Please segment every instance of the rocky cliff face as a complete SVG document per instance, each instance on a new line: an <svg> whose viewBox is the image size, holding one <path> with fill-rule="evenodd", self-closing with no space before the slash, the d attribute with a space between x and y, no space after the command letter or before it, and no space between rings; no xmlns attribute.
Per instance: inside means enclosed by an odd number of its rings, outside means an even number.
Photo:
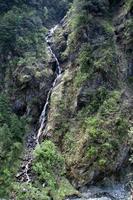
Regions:
<svg viewBox="0 0 133 200"><path fill-rule="evenodd" d="M52 94L51 99L47 125L44 134L44 138L48 138L54 142L59 148L65 159L67 170L67 176L76 187L82 186L85 184L94 182L101 177L117 172L122 169L123 165L128 163L129 152L131 151L130 146L130 141L128 133L132 125L132 85L131 81L132 73L132 25L132 2L118 1L120 2L102 1L86 1L86 7L82 7L85 19L81 19L81 23L76 27L72 24L78 14L78 8L74 8L61 23L56 30L54 38L53 47L62 65L64 71L61 80L55 88ZM84 2L79 2L79 6Z"/></svg>
<svg viewBox="0 0 133 200"><path fill-rule="evenodd" d="M0 145L0 166L1 164L0 172L1 176L0 185L0 198L9 198L9 193L11 193L12 183L17 180L15 177L18 173L20 166L24 167L32 156L32 152L36 144L37 129L39 124L39 118L45 104L49 90L50 90L56 75L55 71L56 67L55 59L48 51L46 43L46 35L48 31L48 27L57 22L64 16L68 7L67 1L33 1L16 1L2 0L0 3L0 136L1 140ZM27 131L24 130L27 126ZM27 171L27 166L25 166Z"/></svg>
<svg viewBox="0 0 133 200"><path fill-rule="evenodd" d="M1 13L0 18L0 29L1 33L0 38L1 45L0 46L0 54L1 61L0 75L1 79L0 80L1 84L0 89L1 92L5 91L10 96L13 107L14 112L21 116L25 115L29 116L32 123L36 123L42 110L43 106L45 102L46 96L50 88L53 81L54 77L55 60L48 55L45 38L46 34L48 30L46 27L52 26L52 24L59 21L66 12L68 5L65 1L51 1L49 4L49 1L38 1L34 0L24 1L10 1L0 1L0 9ZM57 11L61 10L61 12Z"/></svg>
<svg viewBox="0 0 133 200"><path fill-rule="evenodd" d="M86 185L94 184L98 181L108 177L119 175L123 172L124 168L131 165L129 157L132 163L132 137L132 120L133 98L132 94L133 80L133 71L132 48L133 42L132 38L133 34L133 24L132 20L133 10L133 4L132 0L121 0L117 1L107 0L75 0L66 16L60 22L53 33L51 40L48 43L55 54L59 62L62 69L62 73L52 90L49 102L49 108L47 111L47 121L41 136L40 145L36 147L30 172L32 176L32 182L26 185L21 183L12 189L12 198L20 199L33 198L36 193L35 198L61 200L70 195L79 195L78 189ZM47 95L55 78L57 64L55 58L47 50L47 44L40 49L45 49L45 52L41 51L38 58L30 57L30 62L17 62L12 71L9 67L5 77L6 83L4 87L5 91L10 94L13 111L20 116L28 116L31 125L38 125L39 116L47 99ZM34 0L31 4L37 7L38 3Z"/></svg>
<svg viewBox="0 0 133 200"><path fill-rule="evenodd" d="M54 77L53 65L50 60L51 59L50 57L47 63L45 60L37 63L33 63L33 65L31 66L25 66L23 65L16 68L13 74L12 80L7 82L7 89L11 96L11 99L13 107L13 111L17 114L21 116L25 115L29 116L32 123L36 123L42 110L44 104L46 100L46 97L48 92L51 87ZM14 89L12 91L11 87L12 88Z"/></svg>

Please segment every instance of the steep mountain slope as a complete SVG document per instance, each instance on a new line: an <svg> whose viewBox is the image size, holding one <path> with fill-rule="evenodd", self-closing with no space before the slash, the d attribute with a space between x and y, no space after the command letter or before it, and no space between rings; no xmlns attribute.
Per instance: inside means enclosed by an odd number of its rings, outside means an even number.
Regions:
<svg viewBox="0 0 133 200"><path fill-rule="evenodd" d="M132 50L133 44L133 24L132 20L133 10L133 0L121 0L117 1L109 0L74 0L66 16L59 22L65 13L68 7L68 1L22 1L22 5L15 1L3 1L0 7L2 11L0 25L1 33L0 37L1 43L0 47L1 55L1 90L10 95L10 100L13 110L21 119L25 118L28 119L26 123L30 125L25 142L30 146L33 157L27 172L31 176L31 181L23 180L19 181L14 179L7 184L8 191L5 191L10 195L10 199L26 200L31 199L48 200L46 199L62 200L69 196L73 195L80 196L79 189L86 185L92 185L104 179L116 179L125 173L125 181L128 186L132 181L132 172L127 180L129 173L125 168L132 170L132 157L133 133L132 129L133 93L133 57ZM34 140L38 134L39 118L44 105L45 113L42 117L47 118L45 126L41 129L41 133L38 144L34 151ZM109 194L106 190L102 191L105 196L96 196L97 189L92 187L92 196L85 199L98 199L95 197L106 199L118 199L114 196ZM58 24L53 31L48 34L49 39L46 44L45 39L47 30L43 26L51 26L56 21ZM60 64L62 71L54 87L52 85L56 77L58 64ZM21 146L23 142L24 132L20 139ZM20 150L21 160L25 160ZM4 172L6 177L9 166ZM50 44L51 52L46 48ZM47 98L49 106L45 108L46 103ZM4 197L4 187L1 193ZM23 131L17 130L18 135ZM19 171L19 167L14 168ZM22 148L17 146L17 149ZM51 91L48 99L50 89Z"/></svg>
<svg viewBox="0 0 133 200"><path fill-rule="evenodd" d="M123 1L116 2L102 1L75 1L73 6L67 16L58 27L55 33L55 39L53 48L57 55L64 71L61 81L52 93L47 125L44 134L44 138L50 139L57 145L65 160L67 171L67 176L74 186L79 187L89 183L92 183L104 177L122 171L124 165L128 165L128 159L131 152L131 141L132 119L132 42L132 1L125 2Z"/></svg>
<svg viewBox="0 0 133 200"><path fill-rule="evenodd" d="M55 35L55 52L58 46L57 54L62 63L65 55L66 63L61 64L66 68L60 83L54 90L51 98L51 102L47 126L44 135L50 134L52 139L58 146L65 158L68 176L74 185L79 186L95 181L100 176L104 176L101 174L110 174L120 170L128 157L130 146L130 141L128 133L132 125L132 85L131 81L132 77L132 21L132 1L126 2L122 1L111 3L107 1L75 1L70 15L67 20L70 24L68 31L67 23L60 26ZM66 50L61 53L62 48L62 44L65 40L66 35L62 43L63 36L69 32ZM59 33L64 35L61 35L59 41Z"/></svg>
<svg viewBox="0 0 133 200"><path fill-rule="evenodd" d="M0 175L1 173L0 182L0 197L3 198L8 194L12 183L18 170L21 160L23 159L22 152L27 146L32 145L32 140L36 134L34 130L37 125L38 119L46 100L47 94L51 86L55 76L55 62L50 56L46 47L45 39L48 26L52 26L55 17L57 23L65 13L68 6L66 1L27 1L23 0L21 1L7 0L5 1L1 0L0 3L0 141L1 139L0 148ZM58 13L60 9L62 12Z"/></svg>

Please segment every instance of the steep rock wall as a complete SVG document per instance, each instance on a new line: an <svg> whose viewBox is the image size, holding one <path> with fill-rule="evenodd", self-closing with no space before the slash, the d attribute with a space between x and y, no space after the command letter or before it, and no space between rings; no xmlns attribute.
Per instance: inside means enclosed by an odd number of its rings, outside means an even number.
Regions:
<svg viewBox="0 0 133 200"><path fill-rule="evenodd" d="M98 179L121 170L123 165L127 163L130 150L130 140L128 134L132 125L132 67L132 17L132 2L119 1L118 3L105 1L99 1L97 2L89 1L85 8L88 13L87 19L77 31L73 30L72 24L76 14L70 13L61 23L57 29L53 46L55 51L58 56L64 70L62 77L60 82L54 90L51 99L47 125L44 134L44 138L50 138L59 148L65 159L67 170L67 175L73 184L78 187L87 183L91 183Z"/></svg>

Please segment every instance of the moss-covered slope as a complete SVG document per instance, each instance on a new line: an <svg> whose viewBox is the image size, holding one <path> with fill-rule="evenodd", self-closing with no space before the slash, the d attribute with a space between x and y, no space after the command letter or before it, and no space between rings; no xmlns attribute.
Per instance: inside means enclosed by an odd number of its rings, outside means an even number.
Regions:
<svg viewBox="0 0 133 200"><path fill-rule="evenodd" d="M44 132L44 138L48 135L53 142L58 146L65 159L67 170L67 176L75 186L81 186L87 183L93 182L100 177L114 173L122 168L123 164L127 163L130 150L130 141L128 133L132 126L132 49L132 1L121 1L117 2L101 1L80 1L75 1L69 13L57 30L55 34L55 43L53 47L58 55L64 71L61 81L54 90L52 94L49 114L47 126Z"/></svg>

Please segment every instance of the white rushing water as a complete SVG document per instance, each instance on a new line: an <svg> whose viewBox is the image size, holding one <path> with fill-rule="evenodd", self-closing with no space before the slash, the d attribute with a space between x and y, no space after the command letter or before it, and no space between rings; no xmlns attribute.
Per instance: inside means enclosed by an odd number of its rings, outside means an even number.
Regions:
<svg viewBox="0 0 133 200"><path fill-rule="evenodd" d="M53 35L58 26L57 24L55 27L50 30L47 37L46 36L46 41L48 45L48 50L54 59L55 59L56 63L56 77L53 83L51 88L48 93L45 105L44 106L44 107L39 120L40 126L40 128L39 128L36 140L37 144L39 144L39 141L43 133L43 131L46 125L47 115L47 111L50 101L50 99L52 91L56 84L58 80L61 76L61 68L58 60L51 47L49 44L51 43L51 38Z"/></svg>
<svg viewBox="0 0 133 200"><path fill-rule="evenodd" d="M28 176L29 166L31 164L32 160L28 160L30 161L26 164L25 169L25 173L27 182L28 184L31 180L29 174Z"/></svg>
<svg viewBox="0 0 133 200"><path fill-rule="evenodd" d="M132 200L131 197L131 196L125 188L125 185L118 183L111 186L107 186L103 187L97 186L93 186L89 187L83 191L81 191L82 196L81 198L75 197L65 199L67 200ZM48 110L51 95L54 88L58 82L58 81L61 77L62 70L61 69L59 62L50 45L51 44L51 40L55 30L56 30L58 26L56 25L55 27L50 30L47 37L46 36L46 41L48 45L48 50L49 52L56 62L56 76L50 89L47 95L46 101L39 119L39 122L40 126L37 135L35 139L36 145L39 144L42 138L44 130L46 126ZM22 181L26 180L26 183L28 183L32 181L32 178L31 178L29 173L30 171L32 160L32 152L34 148L32 150L32 147L29 153L30 154L29 159L25 165L25 166L24 170L20 173L20 177L22 174Z"/></svg>
<svg viewBox="0 0 133 200"><path fill-rule="evenodd" d="M39 122L40 126L38 131L37 136L36 136L32 134L27 137L29 137L27 140L27 150L24 156L25 157L23 162L22 164L22 168L18 174L17 173L16 177L20 182L24 182L28 183L32 181L32 179L30 176L30 170L33 158L33 155L32 155L34 148L35 150L36 145L40 143L40 139L42 138L43 132L45 128L46 124L48 111L48 107L50 102L50 99L52 92L58 81L61 77L61 72L62 74L61 68L59 62L50 45L51 43L52 37L54 33L58 26L57 24L56 26L49 31L47 36L46 39L46 40L48 47L49 54L53 57L56 63L56 70L55 75L56 75L52 85L47 95L46 101L39 119ZM32 142L32 146L31 144Z"/></svg>

